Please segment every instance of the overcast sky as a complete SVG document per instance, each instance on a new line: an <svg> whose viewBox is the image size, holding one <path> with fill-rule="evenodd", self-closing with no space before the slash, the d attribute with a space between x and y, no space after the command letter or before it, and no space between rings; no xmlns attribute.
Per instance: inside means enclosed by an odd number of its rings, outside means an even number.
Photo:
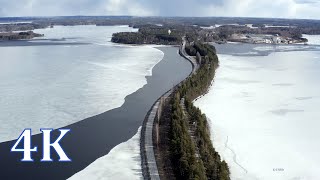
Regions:
<svg viewBox="0 0 320 180"><path fill-rule="evenodd" d="M228 16L251 17L268 17L291 18L299 18L320 19L320 0L0 0L0 16L51 16L74 15L123 15L146 16Z"/></svg>

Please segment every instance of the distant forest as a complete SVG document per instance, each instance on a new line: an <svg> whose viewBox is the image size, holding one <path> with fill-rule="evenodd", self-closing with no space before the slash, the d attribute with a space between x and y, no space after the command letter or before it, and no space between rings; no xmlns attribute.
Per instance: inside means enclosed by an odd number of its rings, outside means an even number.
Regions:
<svg viewBox="0 0 320 180"><path fill-rule="evenodd" d="M173 45L177 45L181 44L181 36L182 38L184 32L180 29L176 29L167 27L162 27L154 25L147 25L145 26L140 26L138 32L122 32L113 34L112 40L111 41L116 43L133 44L158 44Z"/></svg>
<svg viewBox="0 0 320 180"><path fill-rule="evenodd" d="M303 42L306 41L300 37L304 34L320 34L320 20L288 19L253 18L204 17L142 17L120 16L69 16L67 17L41 17L19 18L0 18L0 23L11 21L17 22L22 21L31 21L28 23L0 24L0 32L25 31L30 31L43 28L52 27L59 25L63 26L86 25L106 26L115 25L128 25L135 28L139 28L139 33L116 33L112 39L113 42L129 44L156 44L177 45L181 43L181 36L188 34L191 38L193 35L194 41L211 42L223 42L228 40L232 34L236 33L243 34L266 34L279 35ZM213 29L205 29L216 25L224 25ZM251 24L254 28L247 27L246 24ZM266 27L266 25L277 26L279 27Z"/></svg>

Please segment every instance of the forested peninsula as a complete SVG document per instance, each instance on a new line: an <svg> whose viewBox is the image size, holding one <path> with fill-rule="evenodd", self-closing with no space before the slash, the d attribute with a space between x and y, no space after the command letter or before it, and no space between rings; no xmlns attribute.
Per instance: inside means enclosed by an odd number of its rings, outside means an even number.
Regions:
<svg viewBox="0 0 320 180"><path fill-rule="evenodd" d="M172 110L170 114L171 115L170 144L171 159L174 171L177 179L207 179L230 180L230 175L229 168L226 162L221 160L220 155L215 150L210 139L210 132L206 116L200 110L193 105L192 101L196 98L206 93L215 75L215 72L219 65L219 61L215 49L212 45L204 44L197 42L187 46L187 49L191 49L196 53L188 55L194 55L198 54L197 62L199 66L199 69L182 83L174 94L170 104Z"/></svg>
<svg viewBox="0 0 320 180"><path fill-rule="evenodd" d="M202 42L198 36L194 27L174 28L162 27L154 25L139 26L139 32L122 32L113 34L112 42L130 44L152 44L179 45L187 50L185 51L197 61L193 65L196 70L186 79L174 88L172 93L169 97L165 99L161 108L162 112L159 120L154 126L156 134L153 134L154 148L160 179L179 179L183 180L190 179L197 179L204 180L208 179L229 180L230 176L229 168L226 162L222 160L220 156L213 146L210 137L210 132L206 116L197 108L193 105L192 101L207 92L215 75L215 72L219 65L218 57L214 46Z"/></svg>

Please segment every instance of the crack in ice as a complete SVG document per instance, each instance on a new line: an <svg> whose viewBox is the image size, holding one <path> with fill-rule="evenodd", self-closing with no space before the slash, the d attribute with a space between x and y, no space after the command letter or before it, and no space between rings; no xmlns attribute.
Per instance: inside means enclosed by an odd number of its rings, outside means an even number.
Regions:
<svg viewBox="0 0 320 180"><path fill-rule="evenodd" d="M248 173L247 169L245 169L239 162L238 164L236 154L228 145L228 135L225 143L225 147L230 150L233 154L233 159L234 163L238 165L246 174Z"/></svg>

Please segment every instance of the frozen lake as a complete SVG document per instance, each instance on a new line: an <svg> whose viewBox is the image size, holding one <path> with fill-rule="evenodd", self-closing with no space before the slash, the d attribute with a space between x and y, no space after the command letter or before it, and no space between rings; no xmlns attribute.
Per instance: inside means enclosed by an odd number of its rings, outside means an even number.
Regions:
<svg viewBox="0 0 320 180"><path fill-rule="evenodd" d="M140 135L138 130L151 106L161 95L187 77L191 70L191 64L179 55L177 47L130 46L114 44L110 41L113 32L138 31L127 26L111 26L105 27L97 26L57 26L53 28L36 30L37 33L45 34L45 37L29 41L13 41L0 43L0 52L2 56L0 63L0 108L0 121L1 125L0 136L0 146L1 157L0 168L7 169L0 174L0 179L19 179L23 178L32 179L80 179L84 177L94 179L141 179L140 145ZM41 134L37 134L40 128L61 128L71 129L70 133L60 142L65 151L73 161L64 163L57 161L50 163L41 163L42 153L32 153L33 163L20 163L21 153L10 153L10 149L13 145L14 141L25 128L33 128L32 144L37 146L41 149L43 141ZM56 130L51 133L55 138L60 132ZM58 160L55 153L53 159Z"/></svg>
<svg viewBox="0 0 320 180"><path fill-rule="evenodd" d="M45 34L41 41L47 41L49 45L37 46L18 46L0 47L0 122L1 126L0 135L0 142L16 139L25 128L32 128L34 133L38 133L40 128L57 128L65 126L120 106L124 103L124 98L137 90L147 83L145 76L151 75L152 67L160 61L163 57L163 52L154 48L148 47L140 47L118 46L109 42L113 33L123 31L137 31L127 26L95 27L95 26L59 26L52 28L36 30L37 33ZM89 43L86 45L50 45L50 42L71 43ZM38 42L34 40L31 42Z"/></svg>
<svg viewBox="0 0 320 180"><path fill-rule="evenodd" d="M270 180L296 180L300 179L315 180L320 179L320 143L318 139L320 135L320 114L319 110L320 98L320 51L289 51L287 52L275 52L265 56L245 56L219 55L220 65L216 75L215 82L209 93L195 103L210 119L213 145L230 166L232 179L237 180L249 180L253 179Z"/></svg>

